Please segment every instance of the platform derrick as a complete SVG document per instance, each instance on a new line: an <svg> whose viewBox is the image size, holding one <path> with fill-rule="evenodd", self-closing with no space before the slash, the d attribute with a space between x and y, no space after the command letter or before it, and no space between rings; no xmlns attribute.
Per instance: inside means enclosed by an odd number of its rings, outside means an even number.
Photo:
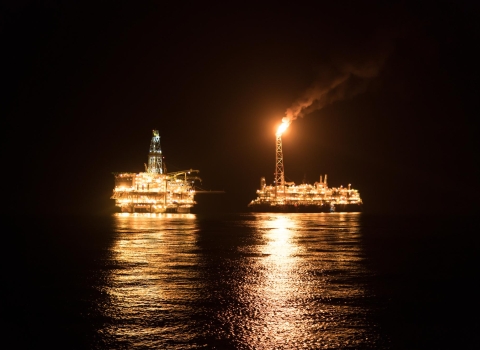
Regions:
<svg viewBox="0 0 480 350"><path fill-rule="evenodd" d="M174 213L189 213L191 208L196 204L194 199L195 193L194 182L202 180L194 174L200 171L192 169L168 173L167 174L166 167L160 145L160 137L157 130L153 130L153 134L148 157L148 162L145 166L145 172L137 173L114 173L115 179L115 187L111 198L115 200L115 205L123 212L135 213L133 212L163 213L167 212Z"/></svg>

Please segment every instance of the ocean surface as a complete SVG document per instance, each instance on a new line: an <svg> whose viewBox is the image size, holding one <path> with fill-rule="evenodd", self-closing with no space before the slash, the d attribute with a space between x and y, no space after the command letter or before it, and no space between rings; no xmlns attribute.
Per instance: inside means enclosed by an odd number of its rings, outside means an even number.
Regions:
<svg viewBox="0 0 480 350"><path fill-rule="evenodd" d="M128 215L117 214L103 217L12 217L4 219L2 254L2 342L12 349L281 349L472 349L478 347L479 321L479 218L457 216L370 216L358 213L280 214L257 213L209 215L192 214Z"/></svg>

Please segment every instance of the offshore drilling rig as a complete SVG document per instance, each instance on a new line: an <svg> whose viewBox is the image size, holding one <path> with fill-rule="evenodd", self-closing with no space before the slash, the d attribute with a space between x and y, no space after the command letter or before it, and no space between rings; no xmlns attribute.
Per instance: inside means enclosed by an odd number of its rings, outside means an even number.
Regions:
<svg viewBox="0 0 480 350"><path fill-rule="evenodd" d="M111 199L115 199L115 205L123 212L133 213L137 212L156 213L189 213L191 209L196 203L194 200L195 193L194 182L197 180L202 181L199 177L191 175L200 171L198 170L185 170L176 172L168 173L166 167L160 144L160 138L158 130L153 130L148 157L148 162L145 166L145 172L137 173L113 173L115 180L115 185Z"/></svg>
<svg viewBox="0 0 480 350"><path fill-rule="evenodd" d="M338 188L329 188L327 184L327 174L312 185L308 184L297 185L293 182L285 182L282 142L281 137L284 131L289 127L290 121L284 119L276 133L276 147L275 176L273 185L266 185L265 176L260 179L260 189L256 191L257 197L248 204L249 211L258 212L302 212L306 213L325 212L357 212L361 211L362 203L358 190L353 189L350 184L345 189L342 185Z"/></svg>

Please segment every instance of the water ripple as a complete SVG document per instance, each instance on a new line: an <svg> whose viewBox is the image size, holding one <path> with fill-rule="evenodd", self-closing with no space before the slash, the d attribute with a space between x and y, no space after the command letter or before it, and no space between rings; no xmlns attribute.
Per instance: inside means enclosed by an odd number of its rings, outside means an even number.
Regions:
<svg viewBox="0 0 480 350"><path fill-rule="evenodd" d="M101 306L106 321L101 331L104 341L103 348L133 349L154 348L185 349L294 349L379 348L379 337L366 300L371 297L364 283L370 272L363 262L359 214L244 214L230 220L216 221L204 220L193 215L175 216L116 216L116 237L105 265L109 267L105 284L98 287L109 295L108 302Z"/></svg>

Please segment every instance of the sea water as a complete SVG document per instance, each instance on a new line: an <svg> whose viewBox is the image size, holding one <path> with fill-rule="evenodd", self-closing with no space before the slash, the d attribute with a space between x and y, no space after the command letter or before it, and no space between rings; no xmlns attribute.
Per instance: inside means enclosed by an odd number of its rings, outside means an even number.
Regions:
<svg viewBox="0 0 480 350"><path fill-rule="evenodd" d="M478 314L478 223L474 218L402 217L373 217L358 213L281 214L274 213L240 213L205 216L196 214L117 214L105 217L48 218L10 219L4 251L4 265L3 331L14 348L43 346L68 349L391 349L472 348L479 323L474 316Z"/></svg>

